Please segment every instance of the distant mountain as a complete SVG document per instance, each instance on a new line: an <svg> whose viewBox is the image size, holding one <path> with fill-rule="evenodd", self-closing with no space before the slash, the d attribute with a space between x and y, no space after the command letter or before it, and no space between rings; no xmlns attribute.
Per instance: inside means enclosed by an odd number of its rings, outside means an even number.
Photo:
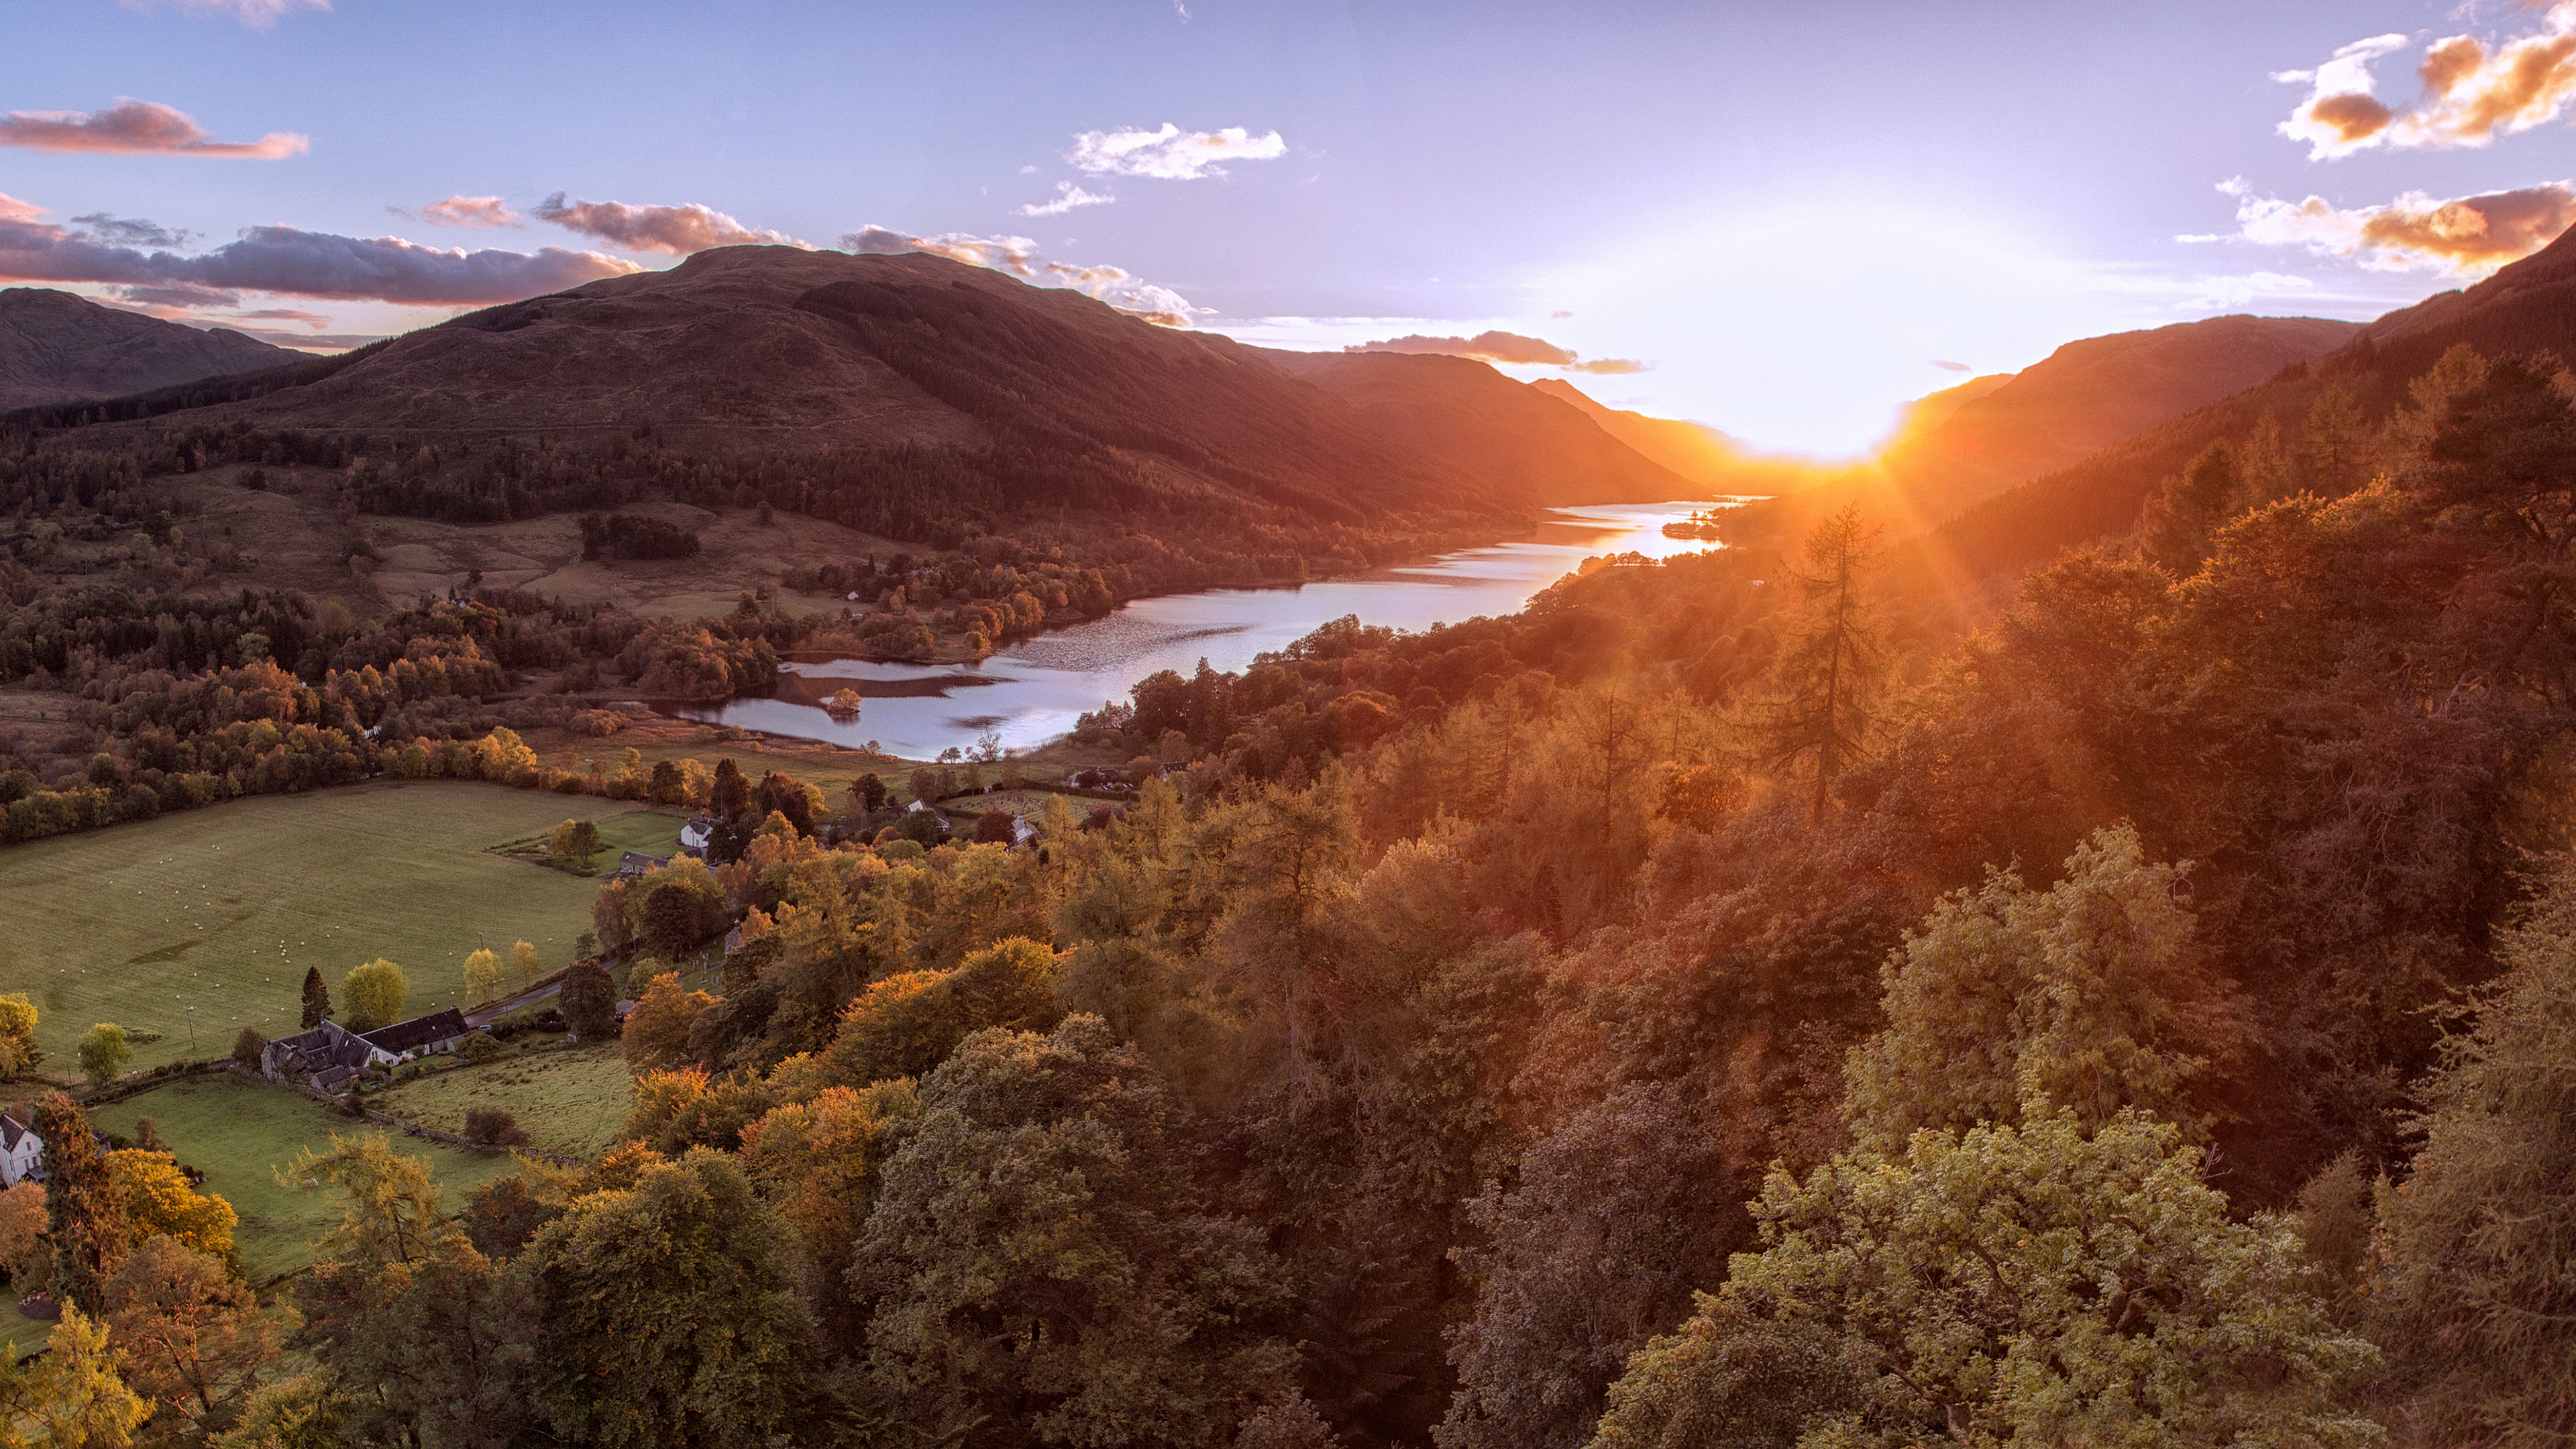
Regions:
<svg viewBox="0 0 2576 1449"><path fill-rule="evenodd" d="M1608 408L1568 382L1551 378L1529 384L1532 388L1578 408L1604 430L1635 451L1699 486L1705 494L1769 495L1813 481L1814 468L1800 461L1768 457L1751 452L1729 434L1701 423L1657 418L1633 411Z"/></svg>
<svg viewBox="0 0 2576 1449"><path fill-rule="evenodd" d="M1924 401L1957 398L1947 417L1922 430L1906 432L1866 468L1743 511L1730 521L1730 538L1794 537L1824 514L1855 500L1900 535L1920 532L1998 493L2070 465L2113 445L2332 352L2361 334L2361 324L2323 319L2229 316L2066 343L2044 360L1974 395L1984 378Z"/></svg>
<svg viewBox="0 0 2576 1449"><path fill-rule="evenodd" d="M669 271L635 274L476 313L289 372L174 389L114 405L116 419L248 423L316 432L421 439L530 434L573 444L649 434L664 445L724 451L840 449L901 456L912 477L930 478L924 458L972 459L981 506L1190 507L1245 496L1324 520L1350 520L1405 507L1524 514L1533 505L1690 497L1692 485L1613 439L1575 410L1475 362L1438 356L1310 356L1246 347L1221 336L1153 325L1070 290L1044 288L926 254L867 256L748 245L700 252Z"/></svg>
<svg viewBox="0 0 2576 1449"><path fill-rule="evenodd" d="M32 288L0 288L0 409L106 398L304 360L305 354L265 344L237 332L194 328L104 306L59 290Z"/></svg>
<svg viewBox="0 0 2576 1449"><path fill-rule="evenodd" d="M1918 438L1945 423L1965 404L1989 394L2015 378L2014 372L1978 376L1958 385L1929 394L1908 404L1900 415L1897 427L1888 442L1890 447Z"/></svg>
<svg viewBox="0 0 2576 1449"><path fill-rule="evenodd" d="M1269 362L1339 398L1386 436L1540 504L1668 501L1690 498L1702 490L1691 479L1623 442L1578 408L1539 387L1517 382L1478 360L1433 354L1263 352Z"/></svg>
<svg viewBox="0 0 2576 1449"><path fill-rule="evenodd" d="M2569 232L2539 252L2464 290L2443 293L2365 325L2325 356L1986 500L1942 525L1932 540L1948 566L1975 575L2010 574L2097 539L2128 533L2150 496L2212 442L2245 439L2267 420L2288 446L2297 447L2311 408L2330 388L2347 394L2373 426L2406 401L2406 386L2454 346L2467 345L2490 357L2547 352L2576 362L2576 232Z"/></svg>

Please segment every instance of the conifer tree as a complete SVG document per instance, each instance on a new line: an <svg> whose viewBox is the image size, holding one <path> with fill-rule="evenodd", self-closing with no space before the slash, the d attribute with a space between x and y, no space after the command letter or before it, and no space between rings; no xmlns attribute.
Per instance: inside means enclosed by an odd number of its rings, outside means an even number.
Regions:
<svg viewBox="0 0 2576 1449"><path fill-rule="evenodd" d="M1805 541L1805 566L1785 570L1802 597L1802 615L1782 653L1776 683L1778 692L1765 726L1773 762L1784 765L1812 752L1816 759L1811 818L1822 820L1832 781L1861 754L1872 722L1874 699L1887 664L1865 585L1879 558L1880 529L1866 521L1854 503L1817 526Z"/></svg>
<svg viewBox="0 0 2576 1449"><path fill-rule="evenodd" d="M56 1298L94 1313L100 1311L105 1281L115 1269L128 1239L127 1223L102 1152L85 1111L66 1094L51 1091L38 1103L33 1126L44 1146L48 1232L55 1250L54 1290Z"/></svg>
<svg viewBox="0 0 2576 1449"><path fill-rule="evenodd" d="M310 1031L332 1015L332 1005L327 987L317 967L308 967L302 990L302 1028Z"/></svg>

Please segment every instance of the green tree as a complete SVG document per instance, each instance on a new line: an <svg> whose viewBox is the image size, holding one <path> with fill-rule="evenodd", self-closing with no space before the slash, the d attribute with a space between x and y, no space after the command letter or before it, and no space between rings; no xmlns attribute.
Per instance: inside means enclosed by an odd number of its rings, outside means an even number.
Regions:
<svg viewBox="0 0 2576 1449"><path fill-rule="evenodd" d="M368 1269L418 1260L462 1236L440 1211L440 1192L426 1159L399 1153L384 1135L372 1133L345 1139L334 1131L324 1152L305 1148L293 1164L274 1173L280 1186L305 1191L328 1191L339 1199L343 1213L341 1224L318 1246L327 1259Z"/></svg>
<svg viewBox="0 0 2576 1449"><path fill-rule="evenodd" d="M301 1025L304 1030L314 1029L333 1015L333 1007L327 987L317 967L309 967L302 986L302 1008Z"/></svg>
<svg viewBox="0 0 2576 1449"><path fill-rule="evenodd" d="M519 1260L539 1326L529 1380L530 1396L562 1439L607 1449L664 1445L759 1446L793 1420L809 1363L810 1320L792 1285L790 1233L730 1156L699 1148L681 1159L645 1165L629 1188L585 1193L537 1233Z"/></svg>
<svg viewBox="0 0 2576 1449"><path fill-rule="evenodd" d="M352 969L344 979L342 997L347 1009L346 1025L350 1030L360 1032L370 1031L402 1019L408 992L408 979L399 964L380 957Z"/></svg>
<svg viewBox="0 0 2576 1449"><path fill-rule="evenodd" d="M462 970L468 1003L488 1002L497 992L503 976L503 967L499 956L488 949L477 949L465 959Z"/></svg>
<svg viewBox="0 0 2576 1449"><path fill-rule="evenodd" d="M2568 1245L2576 1236L2576 1084L2576 878L2562 873L2498 948L2508 971L2479 999L2473 1028L2448 1040L2442 1064L2421 1087L2423 1140L2402 1186L2379 1193L2379 1248L2386 1265L2385 1291L2372 1293L2374 1335L2391 1351L2397 1387L2423 1416L2427 1442L2520 1446L2563 1445L2576 1436L2576 1286L2567 1275Z"/></svg>
<svg viewBox="0 0 2576 1449"><path fill-rule="evenodd" d="M532 1425L525 1380L535 1329L527 1286L459 1236L448 1239L412 1259L365 1268L324 1263L309 1276L302 1292L314 1354L340 1383L364 1388L338 1409L351 1442L465 1446L501 1446L527 1442Z"/></svg>
<svg viewBox="0 0 2576 1449"><path fill-rule="evenodd" d="M1816 761L1810 818L1822 820L1833 781L1861 755L1874 723L1877 693L1888 665L1868 584L1880 558L1880 529L1865 520L1855 502L1817 526L1804 541L1804 567L1786 566L1783 571L1799 592L1800 612L1781 651L1774 679L1775 698L1762 721L1769 754L1774 764L1787 764L1812 753Z"/></svg>
<svg viewBox="0 0 2576 1449"><path fill-rule="evenodd" d="M615 987L605 968L594 959L575 963L564 975L557 999L558 1008L573 1033L582 1040L599 1040L614 1034L617 1028Z"/></svg>
<svg viewBox="0 0 2576 1449"><path fill-rule="evenodd" d="M231 1053L232 1059L237 1065L250 1070L258 1070L269 1041L255 1028L245 1026L237 1036Z"/></svg>
<svg viewBox="0 0 2576 1449"><path fill-rule="evenodd" d="M603 847L596 824L590 821L567 819L553 829L549 836L549 852L556 863L568 868L587 869L592 859Z"/></svg>
<svg viewBox="0 0 2576 1449"><path fill-rule="evenodd" d="M53 1244L55 1297L94 1313L100 1306L104 1284L121 1259L130 1236L106 1161L84 1109L61 1092L50 1092L37 1102L33 1127L45 1147L47 1232Z"/></svg>
<svg viewBox="0 0 2576 1449"><path fill-rule="evenodd" d="M2351 1384L2378 1360L2370 1344L2337 1328L2305 1282L2307 1271L2296 1229L2278 1218L2233 1221L2222 1196L2199 1180L2200 1157L2171 1126L2125 1112L2099 1125L2029 1109L2020 1125L1916 1132L1898 1156L1856 1148L1799 1181L1775 1171L1755 1208L1766 1250L1736 1256L1721 1299L1759 1323L1820 1325L1852 1345L1868 1370L1858 1403L1805 1426L1802 1445L1896 1449L1944 1438L1963 1444L2360 1445L2379 1443L2382 1431L2348 1403Z"/></svg>
<svg viewBox="0 0 2576 1449"><path fill-rule="evenodd" d="M2245 485L2235 452L2225 441L2212 443L2188 465L2181 475L2166 480L2162 490L2147 506L2140 528L2145 556L2175 576L2184 578L2196 572L2210 553L2216 533L2241 503Z"/></svg>
<svg viewBox="0 0 2576 1449"><path fill-rule="evenodd" d="M76 1043L76 1055L85 1078L93 1085L102 1085L118 1076L134 1055L123 1028L115 1023L95 1023Z"/></svg>
<svg viewBox="0 0 2576 1449"><path fill-rule="evenodd" d="M1894 1154L1913 1131L2014 1122L2032 1101L2099 1123L2128 1106L2193 1124L2187 1090L2211 1058L2232 1051L2241 1031L2237 1004L2206 970L2193 941L2195 922L2180 898L2184 868L2148 863L2135 831L2125 826L2097 831L2066 860L2062 882L2046 892L2031 891L2016 875L1995 871L1981 888L1945 896L1883 970L1888 1027L1849 1055L1845 1109L1857 1142Z"/></svg>
<svg viewBox="0 0 2576 1449"><path fill-rule="evenodd" d="M24 993L0 994L0 1080L15 1080L30 1073L42 1062L43 1054L33 1035L39 1018L37 1009Z"/></svg>
<svg viewBox="0 0 2576 1449"><path fill-rule="evenodd" d="M1293 1351L1269 1329L1284 1305L1285 1280L1254 1228L1209 1209L1176 1141L1182 1109L1149 1066L1092 1016L1075 1016L1046 1036L995 1029L972 1035L919 1088L920 1113L900 1123L851 1272L854 1288L873 1305L865 1412L939 1435L973 1432L996 1443L1225 1444L1241 1407L1284 1387Z"/></svg>
<svg viewBox="0 0 2576 1449"><path fill-rule="evenodd" d="M248 1398L236 1426L208 1440L211 1449L340 1449L344 1445L343 1426L348 1417L348 1401L327 1373L307 1372L260 1385Z"/></svg>

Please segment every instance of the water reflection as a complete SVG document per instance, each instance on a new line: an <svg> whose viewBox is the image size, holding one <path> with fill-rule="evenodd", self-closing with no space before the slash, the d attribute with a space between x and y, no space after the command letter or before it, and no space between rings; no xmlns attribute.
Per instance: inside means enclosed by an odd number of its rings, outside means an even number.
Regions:
<svg viewBox="0 0 2576 1449"><path fill-rule="evenodd" d="M871 742L906 758L926 758L994 732L1006 747L1034 747L1069 733L1079 714L1126 695L1135 683L1163 668L1191 672L1202 658L1219 670L1235 670L1343 615L1404 630L1512 612L1587 556L1631 552L1659 558L1713 546L1701 541L1666 539L1659 530L1710 500L1592 507L1556 511L1529 539L1463 551L1354 578L1285 588L1223 589L1137 600L1098 620L1041 635L972 665L928 665L845 660L788 666L794 673L850 686L866 700L858 718L836 721L820 708L771 699L741 699L676 711L686 718L853 746Z"/></svg>

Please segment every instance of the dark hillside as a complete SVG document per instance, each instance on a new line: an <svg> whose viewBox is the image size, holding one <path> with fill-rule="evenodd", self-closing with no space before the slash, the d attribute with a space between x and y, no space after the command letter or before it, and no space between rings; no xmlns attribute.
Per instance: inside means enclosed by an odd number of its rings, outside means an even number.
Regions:
<svg viewBox="0 0 2576 1449"><path fill-rule="evenodd" d="M57 290L19 287L0 289L0 410L111 397L304 360L303 355L231 331L198 329L115 309Z"/></svg>

